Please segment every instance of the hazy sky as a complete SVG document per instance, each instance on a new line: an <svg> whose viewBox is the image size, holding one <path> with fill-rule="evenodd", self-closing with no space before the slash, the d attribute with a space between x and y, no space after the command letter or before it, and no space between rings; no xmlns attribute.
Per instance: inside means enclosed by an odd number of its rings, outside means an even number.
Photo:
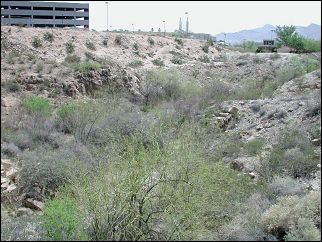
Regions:
<svg viewBox="0 0 322 242"><path fill-rule="evenodd" d="M165 27L167 31L173 31L178 28L179 18L182 17L184 28L186 19L185 12L188 12L190 29L193 32L200 32L214 34L222 32L234 32L246 29L260 27L266 24L279 25L289 25L306 26L312 23L321 24L321 1L297 1L291 2L275 1L257 2L249 1L241 2L215 1L211 2L207 1L153 1L149 2L145 1L108 1L108 25L115 29L125 29L132 30L132 24L134 25L134 29L149 30L153 27L156 32L160 26L163 32L163 21L165 21ZM106 29L107 10L105 2L93 1L76 1L79 2L89 2L90 6L90 29L102 30Z"/></svg>

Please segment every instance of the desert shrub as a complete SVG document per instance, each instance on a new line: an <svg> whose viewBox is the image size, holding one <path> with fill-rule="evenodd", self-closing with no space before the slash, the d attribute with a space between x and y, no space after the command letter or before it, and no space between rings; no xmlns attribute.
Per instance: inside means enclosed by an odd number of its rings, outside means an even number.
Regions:
<svg viewBox="0 0 322 242"><path fill-rule="evenodd" d="M252 140L251 140L244 144L243 148L246 153L246 154L251 155L256 155L261 153L262 147L263 147L265 143L263 139L261 138L256 138Z"/></svg>
<svg viewBox="0 0 322 242"><path fill-rule="evenodd" d="M178 64L179 65L183 64L183 60L181 58L174 56L176 57L173 57L170 61L174 64Z"/></svg>
<svg viewBox="0 0 322 242"><path fill-rule="evenodd" d="M6 90L10 92L17 92L21 90L21 88L17 81L15 80L10 80L6 82L3 85Z"/></svg>
<svg viewBox="0 0 322 242"><path fill-rule="evenodd" d="M44 222L43 225L44 228L47 232L48 237L55 241L85 240L86 238L84 232L80 230L80 223L75 205L75 201L70 198L66 196L61 197L53 200L49 200L46 202L42 217Z"/></svg>
<svg viewBox="0 0 322 242"><path fill-rule="evenodd" d="M90 162L90 160L86 160L88 156L84 151L77 150L75 147L69 145L65 148L63 148L52 150L47 147L41 147L31 151L25 151L20 155L24 160L19 175L18 188L21 193L25 193L26 196L40 201L48 197L53 196L59 187L64 184L75 175L80 172L84 165L84 162Z"/></svg>
<svg viewBox="0 0 322 242"><path fill-rule="evenodd" d="M221 227L218 234L220 239L224 241L261 241L266 240L273 241L277 239L272 236L268 236L261 222L261 217L264 210L268 208L270 204L267 198L262 195L255 193L243 204L241 204L240 210L234 218L228 223Z"/></svg>
<svg viewBox="0 0 322 242"><path fill-rule="evenodd" d="M251 110L256 113L257 112L259 112L261 108L261 105L260 104L256 102L252 102L249 107L250 107Z"/></svg>
<svg viewBox="0 0 322 242"><path fill-rule="evenodd" d="M315 123L311 125L310 126L308 129L311 139L316 139L321 138L321 124L322 123L319 122Z"/></svg>
<svg viewBox="0 0 322 242"><path fill-rule="evenodd" d="M72 41L68 41L70 42L65 43L66 53L68 54L72 54L74 52L75 46Z"/></svg>
<svg viewBox="0 0 322 242"><path fill-rule="evenodd" d="M121 45L122 43L123 38L122 37L121 35L117 35L115 38L114 43L118 45Z"/></svg>
<svg viewBox="0 0 322 242"><path fill-rule="evenodd" d="M128 65L131 67L135 67L134 68L141 66L143 66L143 62L140 60L135 60L131 61Z"/></svg>
<svg viewBox="0 0 322 242"><path fill-rule="evenodd" d="M304 51L309 53L313 52L317 52L321 51L321 41L319 40L307 39L303 39L304 45Z"/></svg>
<svg viewBox="0 0 322 242"><path fill-rule="evenodd" d="M307 57L303 59L303 63L305 67L304 70L305 68L306 73L309 73L319 68L319 64L320 65L319 61L315 59L310 57Z"/></svg>
<svg viewBox="0 0 322 242"><path fill-rule="evenodd" d="M41 226L41 220L38 215L34 214L34 215L14 217L9 218L5 219L1 219L1 241L27 241L29 240L34 241L46 241L49 239L46 235L46 231L43 230Z"/></svg>
<svg viewBox="0 0 322 242"><path fill-rule="evenodd" d="M199 56L198 60L201 62L206 63L210 63L210 60L208 56L206 55L201 55L203 56Z"/></svg>
<svg viewBox="0 0 322 242"><path fill-rule="evenodd" d="M148 38L147 40L148 42L151 46L155 44L155 40L154 42L153 38L149 37Z"/></svg>
<svg viewBox="0 0 322 242"><path fill-rule="evenodd" d="M209 51L209 46L206 42L206 44L205 44L200 48L206 53L210 52Z"/></svg>
<svg viewBox="0 0 322 242"><path fill-rule="evenodd" d="M37 48L42 46L41 41L38 37L34 37L33 36L32 41L31 43L34 48Z"/></svg>
<svg viewBox="0 0 322 242"><path fill-rule="evenodd" d="M145 80L143 84L142 92L144 96L144 102L146 106L151 105L155 105L158 101L162 100L166 100L177 99L180 95L180 90L181 88L179 82L179 78L177 74L172 72L158 71L148 71Z"/></svg>
<svg viewBox="0 0 322 242"><path fill-rule="evenodd" d="M298 58L296 58L292 57L289 64L283 67L282 67L278 70L277 71L277 80L279 85L282 85L287 82L291 80L304 74L305 72L305 65L302 64Z"/></svg>
<svg viewBox="0 0 322 242"><path fill-rule="evenodd" d="M49 103L48 100L42 97L34 96L26 96L22 101L22 105L27 112L28 113L32 115L49 116L51 113L51 108Z"/></svg>
<svg viewBox="0 0 322 242"><path fill-rule="evenodd" d="M304 218L299 218L298 223L297 225L293 225L290 229L286 236L284 236L284 240L287 241L320 241L321 239L321 235L320 231L314 224L312 220Z"/></svg>
<svg viewBox="0 0 322 242"><path fill-rule="evenodd" d="M137 42L136 41L133 45L133 49L136 51L140 50L139 49L139 46Z"/></svg>
<svg viewBox="0 0 322 242"><path fill-rule="evenodd" d="M65 62L73 64L73 63L77 63L80 62L81 58L78 56L74 54L75 55L67 55L65 58Z"/></svg>
<svg viewBox="0 0 322 242"><path fill-rule="evenodd" d="M159 56L159 58L152 60L152 63L157 66L161 66L159 67L164 66L164 62Z"/></svg>
<svg viewBox="0 0 322 242"><path fill-rule="evenodd" d="M257 55L255 55L253 59L253 61L256 65L257 64L263 63L264 60L259 56Z"/></svg>
<svg viewBox="0 0 322 242"><path fill-rule="evenodd" d="M96 62L86 61L85 62L77 63L75 66L75 70L81 72L87 72L97 70L101 68L102 66L102 65Z"/></svg>
<svg viewBox="0 0 322 242"><path fill-rule="evenodd" d="M82 143L86 143L94 131L96 122L97 122L98 118L101 114L99 105L92 102L85 103L79 102L67 102L60 106L57 111L56 126L62 131L66 133L72 133L76 141L78 141Z"/></svg>
<svg viewBox="0 0 322 242"><path fill-rule="evenodd" d="M273 95L275 91L278 87L278 83L275 81L272 80L267 82L266 81L265 85L262 90L261 97L264 98L271 98Z"/></svg>
<svg viewBox="0 0 322 242"><path fill-rule="evenodd" d="M1 152L4 154L10 156L8 157L13 157L17 156L20 152L19 146L18 148L14 143L11 143L7 144L1 145Z"/></svg>
<svg viewBox="0 0 322 242"><path fill-rule="evenodd" d="M51 43L52 41L53 43L54 37L53 33L49 32L45 32L43 36L43 38L47 41Z"/></svg>
<svg viewBox="0 0 322 242"><path fill-rule="evenodd" d="M44 67L43 63L39 62L40 63L37 63L35 68L35 72L40 73L44 68Z"/></svg>
<svg viewBox="0 0 322 242"><path fill-rule="evenodd" d="M85 45L88 49L92 50L96 50L95 44L92 42L88 40L86 40Z"/></svg>
<svg viewBox="0 0 322 242"><path fill-rule="evenodd" d="M297 180L289 176L274 176L272 180L269 184L269 188L274 196L276 197L287 196L300 195L304 193L305 193L305 185Z"/></svg>
<svg viewBox="0 0 322 242"><path fill-rule="evenodd" d="M202 92L200 106L202 107L206 107L212 102L213 102L217 104L221 103L221 102L229 99L233 92L232 88L227 84L223 82L219 81L215 81L217 82L212 82L205 85Z"/></svg>
<svg viewBox="0 0 322 242"><path fill-rule="evenodd" d="M274 53L272 54L268 57L272 60L276 60L282 57L281 56L281 55L277 53Z"/></svg>
<svg viewBox="0 0 322 242"><path fill-rule="evenodd" d="M180 45L183 46L183 40L179 38L176 37L174 41Z"/></svg>
<svg viewBox="0 0 322 242"><path fill-rule="evenodd" d="M284 155L283 167L287 170L288 173L294 177L299 177L308 176L316 169L317 163L318 161L312 157L313 153L314 152L308 152L302 151L298 148L291 148L286 151Z"/></svg>
<svg viewBox="0 0 322 242"><path fill-rule="evenodd" d="M262 221L267 231L273 234L278 236L279 238L284 237L287 232L290 231L291 227L299 225L300 219L304 219L311 220L315 226L320 226L321 198L321 192L311 192L303 197L293 196L283 197L274 205L270 208L263 214Z"/></svg>

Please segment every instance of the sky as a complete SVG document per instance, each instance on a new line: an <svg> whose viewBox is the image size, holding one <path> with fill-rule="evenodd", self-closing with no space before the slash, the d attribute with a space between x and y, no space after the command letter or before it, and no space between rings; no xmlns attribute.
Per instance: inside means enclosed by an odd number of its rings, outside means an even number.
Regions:
<svg viewBox="0 0 322 242"><path fill-rule="evenodd" d="M209 33L214 35L223 32L237 32L241 30L261 27L266 24L279 25L285 25L306 26L312 23L321 25L321 1L260 1L256 2L252 1L211 1L112 1L108 1L108 19L107 16L107 6L104 1L76 1L90 4L90 29L94 29L99 31L106 30L108 21L109 29L121 29L149 31L153 28L156 32L160 27L163 32L164 26L167 31L173 31L178 28L180 16L182 19L184 28L187 15L189 20L189 31L196 33ZM188 12L186 16L185 12Z"/></svg>

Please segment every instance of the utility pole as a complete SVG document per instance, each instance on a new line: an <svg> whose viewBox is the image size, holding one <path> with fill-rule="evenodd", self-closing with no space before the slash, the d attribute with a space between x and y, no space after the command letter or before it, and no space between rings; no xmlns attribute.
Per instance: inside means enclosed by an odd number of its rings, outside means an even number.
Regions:
<svg viewBox="0 0 322 242"><path fill-rule="evenodd" d="M164 27L164 37L165 35L165 31L166 33L165 26L165 21L163 21Z"/></svg>
<svg viewBox="0 0 322 242"><path fill-rule="evenodd" d="M105 2L105 3L107 7L107 32L108 30L108 2Z"/></svg>
<svg viewBox="0 0 322 242"><path fill-rule="evenodd" d="M186 16L186 36L188 36L189 28L188 16L188 12L185 12Z"/></svg>

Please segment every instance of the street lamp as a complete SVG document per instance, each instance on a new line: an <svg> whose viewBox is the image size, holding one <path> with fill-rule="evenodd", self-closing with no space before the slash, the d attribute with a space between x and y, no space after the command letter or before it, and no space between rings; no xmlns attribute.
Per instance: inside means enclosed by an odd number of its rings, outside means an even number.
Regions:
<svg viewBox="0 0 322 242"><path fill-rule="evenodd" d="M105 3L107 7L107 32L108 30L108 2L105 2Z"/></svg>
<svg viewBox="0 0 322 242"><path fill-rule="evenodd" d="M188 36L189 27L188 18L188 12L185 12L186 18L186 35Z"/></svg>
<svg viewBox="0 0 322 242"><path fill-rule="evenodd" d="M274 31L275 30L271 30L271 41L272 39L272 35Z"/></svg>
<svg viewBox="0 0 322 242"><path fill-rule="evenodd" d="M163 21L164 27L164 37L165 35L165 30L166 32L165 27L165 21Z"/></svg>

